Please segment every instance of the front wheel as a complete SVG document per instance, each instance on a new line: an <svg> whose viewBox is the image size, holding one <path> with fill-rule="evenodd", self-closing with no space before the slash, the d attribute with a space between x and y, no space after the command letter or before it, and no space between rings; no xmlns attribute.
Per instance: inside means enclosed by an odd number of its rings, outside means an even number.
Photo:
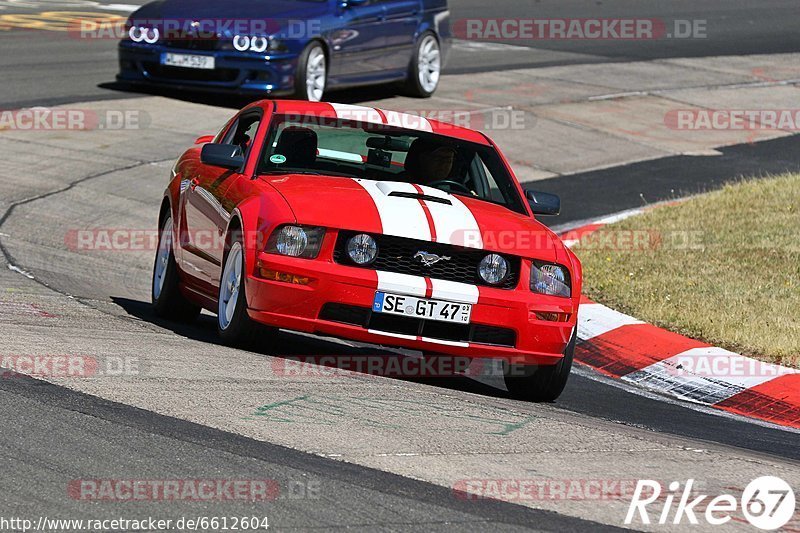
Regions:
<svg viewBox="0 0 800 533"><path fill-rule="evenodd" d="M507 388L512 397L520 400L540 402L551 402L556 400L564 389L569 377L573 361L576 341L577 328L565 350L564 357L555 365L542 367L526 365L512 365L504 364L505 375L504 380Z"/></svg>
<svg viewBox="0 0 800 533"><path fill-rule="evenodd" d="M406 90L412 96L426 98L432 96L438 86L442 63L439 43L435 35L430 32L425 32L419 38L412 58L406 82Z"/></svg>
<svg viewBox="0 0 800 533"><path fill-rule="evenodd" d="M168 215L161 228L158 246L153 269L152 286L151 294L153 307L157 315L163 318L184 322L190 322L196 319L200 312L200 307L188 301L179 290L179 274L174 255L172 218Z"/></svg>
<svg viewBox="0 0 800 533"><path fill-rule="evenodd" d="M256 340L268 337L274 331L253 321L248 315L244 281L245 271L245 257L242 237L237 231L230 239L224 261L224 268L221 275L218 299L218 332L224 343L228 345L245 347L255 345Z"/></svg>
<svg viewBox="0 0 800 533"><path fill-rule="evenodd" d="M326 68L327 64L324 50L318 42L313 42L304 49L299 58L295 80L295 97L314 102L321 101L326 88L327 76Z"/></svg>

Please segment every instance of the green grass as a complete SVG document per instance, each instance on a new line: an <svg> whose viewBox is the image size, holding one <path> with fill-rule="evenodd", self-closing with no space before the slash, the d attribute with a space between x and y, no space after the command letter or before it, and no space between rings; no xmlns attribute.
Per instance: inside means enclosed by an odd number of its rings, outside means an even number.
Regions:
<svg viewBox="0 0 800 533"><path fill-rule="evenodd" d="M584 265L584 293L594 300L653 324L749 356L793 366L800 366L800 175L795 174L739 182L676 204L662 206L612 225L585 239L574 249Z"/></svg>

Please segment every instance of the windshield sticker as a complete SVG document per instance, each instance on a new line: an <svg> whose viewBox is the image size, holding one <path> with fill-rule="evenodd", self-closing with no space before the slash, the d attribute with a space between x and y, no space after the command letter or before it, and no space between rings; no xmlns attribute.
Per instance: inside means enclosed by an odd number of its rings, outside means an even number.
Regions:
<svg viewBox="0 0 800 533"><path fill-rule="evenodd" d="M269 161L275 164L282 164L286 162L286 157L283 155L279 154L275 154L271 156L270 155Z"/></svg>

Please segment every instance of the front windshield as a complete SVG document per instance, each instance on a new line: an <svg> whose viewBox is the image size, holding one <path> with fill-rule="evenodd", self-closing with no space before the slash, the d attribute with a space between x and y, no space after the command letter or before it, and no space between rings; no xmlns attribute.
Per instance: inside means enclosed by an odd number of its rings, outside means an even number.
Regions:
<svg viewBox="0 0 800 533"><path fill-rule="evenodd" d="M526 214L514 182L495 150L491 147L430 133L372 124L359 123L322 117L293 117L278 115L273 118L267 137L267 144L259 166L259 174L290 173L308 173L386 181L396 181L433 187L456 195L465 196L503 205L514 211Z"/></svg>

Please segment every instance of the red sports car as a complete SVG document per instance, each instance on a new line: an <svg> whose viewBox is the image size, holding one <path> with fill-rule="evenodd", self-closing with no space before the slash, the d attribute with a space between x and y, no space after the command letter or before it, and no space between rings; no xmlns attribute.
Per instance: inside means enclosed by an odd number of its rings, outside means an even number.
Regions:
<svg viewBox="0 0 800 533"><path fill-rule="evenodd" d="M553 401L562 391L571 369L581 285L581 266L575 255L534 216L558 214L559 198L553 195L523 190L497 146L481 132L398 112L350 105L293 101L260 101L241 110L213 137L202 137L176 161L160 210L161 237L155 261L152 289L154 307L161 316L183 320L196 318L202 307L217 313L219 334L226 343L239 343L281 328L449 355L503 359L507 388L518 398Z"/></svg>

